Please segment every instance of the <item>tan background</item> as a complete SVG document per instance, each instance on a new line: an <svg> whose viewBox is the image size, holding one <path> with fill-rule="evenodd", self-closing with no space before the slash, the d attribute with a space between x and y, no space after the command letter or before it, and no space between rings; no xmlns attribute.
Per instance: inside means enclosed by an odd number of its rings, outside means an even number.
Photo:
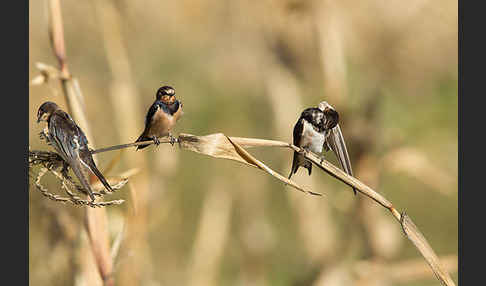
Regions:
<svg viewBox="0 0 486 286"><path fill-rule="evenodd" d="M85 97L87 113L97 148L134 141L142 130L145 114L159 86L165 84L175 87L178 98L184 103L185 114L174 131L201 135L220 132L226 135L292 141L292 127L303 109L326 100L338 110L356 177L381 193L413 219L457 282L458 209L457 204L457 1L214 1L152 1L62 1L67 57L71 73L78 79ZM403 235L399 226L386 211L362 196L354 197L350 188L314 168L311 178L302 169L294 176L297 183L328 195L322 198L307 196L293 190L260 171L233 162L214 159L162 145L156 149L150 147L136 154L145 158L143 165L132 165L133 150L128 148L108 175L115 175L132 168L139 168L146 176L144 189L131 196L128 185L110 198L126 198L125 204L107 208L110 237L115 240L135 199L144 208L133 236L141 238L136 246L128 240L122 242L115 264L116 285L439 285L418 252ZM101 285L86 242L82 209L49 201L31 187L29 210L29 277L31 285ZM45 1L30 1L29 24L29 79L38 74L35 64L41 62L56 66L47 31L47 6ZM66 107L58 81L51 81L47 85L31 86L29 99L30 145L32 149L49 149L36 136L42 127L35 123L37 107L47 99ZM287 177L293 156L290 151L277 149L251 149L250 153ZM120 152L114 151L98 155L98 164L101 170ZM59 186L51 179L45 182L54 193ZM328 152L327 158L336 164L335 156ZM128 119L126 114L139 114Z"/></svg>

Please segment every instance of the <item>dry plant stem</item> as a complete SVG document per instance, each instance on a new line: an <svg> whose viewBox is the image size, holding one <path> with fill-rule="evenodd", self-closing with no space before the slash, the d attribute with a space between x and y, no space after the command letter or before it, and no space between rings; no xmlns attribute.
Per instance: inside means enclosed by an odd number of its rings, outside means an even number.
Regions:
<svg viewBox="0 0 486 286"><path fill-rule="evenodd" d="M443 285L454 285L453 280L440 264L437 256L424 237L409 217L403 212L402 214L401 223L403 230L406 235L412 242L416 247L422 254L433 271L435 275Z"/></svg>
<svg viewBox="0 0 486 286"><path fill-rule="evenodd" d="M42 176L48 171L52 172L59 180L60 178L61 184L65 180L75 189L79 192L83 193L88 196L88 194L84 188L74 182L70 176L65 173L61 172L62 175L55 171L57 169L62 167L64 163L63 159L56 153L54 152L35 150L29 150L29 168L36 165L41 165L44 167L38 173L38 175ZM110 183L112 187L113 192L108 191L102 186L99 192L93 191L93 195L100 197L109 193L113 193L121 188L128 182L128 178L133 171L129 171L128 176L122 178L119 182L115 183ZM102 204L95 203L100 206Z"/></svg>
<svg viewBox="0 0 486 286"><path fill-rule="evenodd" d="M135 82L129 56L125 44L125 40L123 36L123 24L126 15L119 8L116 1L112 0L98 1L92 1L93 11L97 20L100 34L105 53L105 57L112 79L105 82L107 99L122 112L113 113L114 123L113 127L117 129L120 142L125 142L133 139L134 134L140 132L143 122L145 107L140 99L140 95ZM118 284L122 286L143 284L152 280L153 266L148 238L148 224L151 205L150 200L150 192L151 186L149 162L146 153L136 152L125 152L123 159L124 163L141 169L137 176L130 180L129 186L130 203L124 217L126 221L126 229L119 257L125 261L117 270ZM131 255L126 254L128 249Z"/></svg>
<svg viewBox="0 0 486 286"><path fill-rule="evenodd" d="M54 201L66 203L67 202L71 203L76 206L84 206L84 205L92 207L103 207L113 205L118 205L124 202L123 200L118 200L102 202L93 202L89 200L83 200L76 196L70 191L65 183L65 180L62 175L56 172L45 167L42 167L39 172L35 181L35 186L41 193L43 195L49 199ZM48 191L40 182L41 178L49 171L50 171L62 180L62 186L65 190L69 197L63 197L48 192Z"/></svg>
<svg viewBox="0 0 486 286"><path fill-rule="evenodd" d="M110 146L111 147L102 148L94 150L91 151L91 154L95 154L110 151L122 149L141 145L149 145L154 144L154 140L148 140L150 141L145 141L130 143L118 145ZM159 138L160 143L170 143L170 139L166 137L159 137L160 139ZM179 141L176 137L175 143L179 143Z"/></svg>
<svg viewBox="0 0 486 286"><path fill-rule="evenodd" d="M405 234L413 243L423 256L440 282L444 285L455 285L447 272L443 270L436 255L424 237L406 214L400 214L387 199L357 179L349 175L326 160L310 152L306 152L302 149L292 144L279 141L250 138L232 137L226 137L233 146L240 157L239 158L227 150L227 146L222 146L226 143L222 138L222 134L213 134L205 136L198 136L187 134L180 134L178 140L179 146L192 151L219 158L225 158L246 163L264 170L274 176L278 178L279 174L273 171L248 153L242 146L249 147L287 147L297 152L301 152L307 159L324 171L348 185L355 188L361 193L370 198L390 211L403 228ZM148 141L142 144L152 144L154 141Z"/></svg>
<svg viewBox="0 0 486 286"><path fill-rule="evenodd" d="M275 141L269 141L258 139L244 138L230 138L221 133L220 133L203 136L197 136L189 134L180 134L178 139L176 140L181 148L206 155L217 158L220 158L232 160L263 170L279 180L291 186L297 190L312 195L321 195L323 194L313 192L306 189L276 172L254 157L241 147L236 141L240 141L246 146L252 146L251 141L258 146L269 146L269 144L282 147L282 144L289 145L286 143ZM102 150L112 150L118 148L130 147L134 144L124 144L105 148ZM153 144L153 141L145 141L148 143L141 142L137 144Z"/></svg>
<svg viewBox="0 0 486 286"><path fill-rule="evenodd" d="M321 161L319 157L311 153L304 153L304 156L321 169L350 186L355 188L362 193L369 197L389 210L392 214L400 223L406 235L416 247L425 259L433 271L439 281L446 286L455 285L452 279L448 273L444 271L435 253L417 227L413 223L411 219L404 213L400 214L388 200L360 181L344 172L327 161L325 160ZM296 146L289 144L289 147L298 152L302 152L302 149Z"/></svg>
<svg viewBox="0 0 486 286"><path fill-rule="evenodd" d="M119 200L100 202L94 202L90 200L84 200L79 197L74 195L67 185L66 183L69 183L72 187L76 188L80 188L70 180L67 179L62 175L56 171L52 170L51 171L52 173L61 180L62 186L62 187L70 197L72 202L76 205L84 205L92 207L100 207L112 205L118 205L124 202L124 200Z"/></svg>
<svg viewBox="0 0 486 286"><path fill-rule="evenodd" d="M289 143L287 143L280 141L261 139L255 138L233 137L228 137L231 141L235 142L243 147L266 147L270 146L275 147L289 147ZM153 140L144 141L111 146L94 150L91 150L91 154L95 154L110 151L122 149L142 145L150 145L155 144ZM178 138L173 138L175 139L174 143L180 143L185 140L189 140L187 134L180 134L185 136ZM160 143L170 143L170 138L163 136L165 137L158 137Z"/></svg>
<svg viewBox="0 0 486 286"><path fill-rule="evenodd" d="M49 0L49 33L53 50L60 64L61 80L61 84L67 104L69 113L77 123L83 130L90 143L93 144L93 140L84 110L84 106L83 97L77 80L72 78L69 72L67 65L63 31L63 24L61 10L60 0ZM96 262L99 273L104 284L110 286L114 285L114 280L111 274L113 266L109 251L109 239L107 229L107 218L105 208L100 209L86 208L85 225L89 238L91 249Z"/></svg>

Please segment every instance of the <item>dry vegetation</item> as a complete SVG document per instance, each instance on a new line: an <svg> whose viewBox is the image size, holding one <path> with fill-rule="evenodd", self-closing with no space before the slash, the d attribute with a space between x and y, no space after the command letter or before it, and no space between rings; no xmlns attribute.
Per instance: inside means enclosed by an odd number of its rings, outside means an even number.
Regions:
<svg viewBox="0 0 486 286"><path fill-rule="evenodd" d="M47 200L37 192L30 192L29 278L32 285L173 285L437 285L426 260L445 285L452 285L447 273L457 280L457 6L456 2L418 1L403 3L372 1L264 1L249 4L245 1L62 1L63 23L59 22L59 1L30 1L30 68L32 81L40 83L38 61L45 75L51 73L48 82L30 87L30 147L42 151L47 147L37 136L41 128L34 122L38 106L46 100L55 101L72 115L87 135L92 148L134 141L143 127L144 114L160 83L173 85L186 110L177 128L177 133L214 134L184 141L192 135L181 134L181 149L167 145L136 152L132 148L97 154L97 165L114 180L130 177L126 187L107 198L125 199L125 204L103 208L77 208ZM324 160L322 168L368 195L391 211L412 243L406 242L400 228L384 210L363 195L353 196L350 187L320 171L309 177L301 171L293 180L296 188L327 194L323 198L296 192L281 192L292 188L274 179L234 163L208 159L182 149L235 160L261 168L271 174L289 173L291 149L262 148L252 149L252 155L243 149L257 144L242 137L277 139L272 144L288 147L293 125L304 106L316 106L322 99L330 102L341 113L341 124L358 181L345 175ZM439 256L443 269L438 268L437 259L408 215L400 214L385 197L413 218ZM61 188L54 176L42 185ZM223 153L207 146L212 145L226 148ZM329 152L326 159L336 162Z"/></svg>

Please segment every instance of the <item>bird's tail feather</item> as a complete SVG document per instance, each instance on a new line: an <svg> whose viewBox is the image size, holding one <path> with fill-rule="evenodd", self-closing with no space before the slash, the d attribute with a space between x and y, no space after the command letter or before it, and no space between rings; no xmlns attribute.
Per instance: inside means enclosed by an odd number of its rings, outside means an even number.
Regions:
<svg viewBox="0 0 486 286"><path fill-rule="evenodd" d="M139 136L139 138L134 142L140 142L144 141L151 140L151 138L146 137L143 132L143 134ZM147 147L151 145L149 144L145 145L138 145L136 148L136 150L142 149Z"/></svg>
<svg viewBox="0 0 486 286"><path fill-rule="evenodd" d="M298 153L299 152L294 151L293 161L292 164L291 171L288 177L288 179L290 179L292 175L296 173L299 167L301 166L307 169L308 170L308 174L311 175L312 169L312 163L306 159L305 158L305 157Z"/></svg>
<svg viewBox="0 0 486 286"><path fill-rule="evenodd" d="M71 166L71 168L83 187L87 192L92 201L96 200L95 199L90 185L87 176L82 172L81 168L83 168L79 162L77 162L70 164Z"/></svg>
<svg viewBox="0 0 486 286"><path fill-rule="evenodd" d="M96 176L104 186L109 192L114 192L114 191L111 186L107 181L100 171L95 167L96 168L90 168L90 169ZM94 165L94 162L93 163Z"/></svg>

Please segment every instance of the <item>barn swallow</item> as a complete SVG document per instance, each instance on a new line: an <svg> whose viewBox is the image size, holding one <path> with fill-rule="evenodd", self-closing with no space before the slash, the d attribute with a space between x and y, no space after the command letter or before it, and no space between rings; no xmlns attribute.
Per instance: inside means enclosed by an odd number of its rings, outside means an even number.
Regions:
<svg viewBox="0 0 486 286"><path fill-rule="evenodd" d="M349 157L339 124L339 115L331 105L324 101L319 104L318 108L312 107L304 110L294 127L293 134L293 144L307 151L311 151L317 154L321 154L323 150L328 151L332 149L339 161L344 171L349 175L353 176ZM295 174L299 167L301 166L307 169L310 176L312 169L312 163L305 158L304 155L294 151L294 153L291 171L288 178ZM352 188L356 196L356 189ZM323 155L320 155L322 160Z"/></svg>
<svg viewBox="0 0 486 286"><path fill-rule="evenodd" d="M169 136L172 144L174 145L175 139L171 134L171 130L174 126L179 118L183 115L182 106L182 102L176 99L175 90L169 86L162 86L157 90L156 99L149 109L145 121L145 128L143 132L135 142L147 141L148 140L153 140L156 145L161 144L157 137ZM136 150L145 148L150 145L138 145Z"/></svg>
<svg viewBox="0 0 486 286"><path fill-rule="evenodd" d="M67 113L60 109L56 103L47 101L39 107L37 115L37 124L41 121L46 121L47 125L44 134L50 143L67 164L63 170L67 171L67 166L70 166L85 190L86 190L92 201L95 200L89 181L89 175L91 171L102 183L109 192L113 192L113 190L102 174L97 168L88 145L88 141L85 135L81 129Z"/></svg>

